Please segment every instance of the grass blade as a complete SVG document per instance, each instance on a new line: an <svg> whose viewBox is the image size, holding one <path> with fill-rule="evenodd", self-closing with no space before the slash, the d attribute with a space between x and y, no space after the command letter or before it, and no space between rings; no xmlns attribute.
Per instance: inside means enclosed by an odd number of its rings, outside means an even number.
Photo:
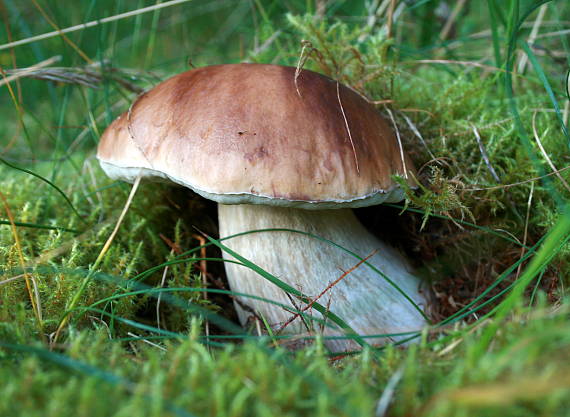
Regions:
<svg viewBox="0 0 570 417"><path fill-rule="evenodd" d="M37 178L46 183L54 189L61 195L77 217L85 224L87 222L83 218L79 213L65 193L57 186L54 183L38 174L34 173L34 172L27 169L16 166L10 163L4 159L0 157L0 162L1 162L10 167L33 176Z"/></svg>
<svg viewBox="0 0 570 417"><path fill-rule="evenodd" d="M499 38L499 33L498 22L499 18L498 17L497 6L494 0L487 0L488 7L490 19L490 23L492 35L492 39L495 62L496 67L500 68L502 63L500 47Z"/></svg>
<svg viewBox="0 0 570 417"><path fill-rule="evenodd" d="M521 46L527 55L534 68L548 95L552 103L559 123L563 133L566 137L569 143L570 148L570 136L566 127L564 123L563 118L560 107L550 84L542 68L535 55L530 47L527 42L521 42Z"/></svg>
<svg viewBox="0 0 570 417"><path fill-rule="evenodd" d="M38 229L53 230L59 230L72 233L77 234L81 233L81 231L75 229L71 229L59 226L52 226L39 224L22 222L18 222L14 221L13 224L19 227L26 227ZM12 223L6 220L0 220L0 225L11 225Z"/></svg>

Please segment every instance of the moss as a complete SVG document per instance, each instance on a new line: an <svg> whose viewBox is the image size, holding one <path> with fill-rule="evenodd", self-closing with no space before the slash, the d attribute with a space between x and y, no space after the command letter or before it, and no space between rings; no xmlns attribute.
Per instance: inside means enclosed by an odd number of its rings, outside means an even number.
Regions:
<svg viewBox="0 0 570 417"><path fill-rule="evenodd" d="M208 349L192 336L183 341L163 343L164 350L150 346L140 339L127 345L110 341L106 330L79 333L65 349L67 362L57 364L49 352L40 346L29 346L27 355L4 348L0 376L4 382L3 391L14 400L0 403L0 414L15 416L77 415L80 410L89 415L212 415L253 416L275 415L374 416L381 395L391 396L389 415L455 416L460 415L563 415L568 407L570 384L564 364L569 362L570 330L564 311L538 309L531 320L523 320L523 314L504 324L490 349L481 353L479 341L485 325L453 342L441 337L405 350L390 347L379 354L367 350L356 357L331 360L323 355L324 350L318 344L295 354L253 343ZM393 380L396 390L390 393L386 387L388 380Z"/></svg>
<svg viewBox="0 0 570 417"><path fill-rule="evenodd" d="M5 175L8 169L0 168L3 192L9 199L16 221L30 224L30 227L17 227L17 235L21 242L23 259L30 277L36 281L40 296L44 332L52 333L75 295L79 292L86 267L94 263L117 221L119 210L126 200L129 188L118 184L87 197L81 197L85 179L77 181L67 192L74 196L73 203L80 213L89 213L88 217L80 219L72 214L69 206L61 203L62 197L35 178L23 174ZM183 230L181 219L177 222L172 209L162 199L168 191L157 185L147 184L142 186L125 218L120 230L106 255L100 269L119 281L123 281L171 258L167 235L171 237L177 246L188 248L192 240L189 229ZM0 246L3 252L2 261L4 275L18 277L22 272L17 247L10 227L5 225L0 228ZM30 303L22 276L3 288L1 314L5 321L16 320L16 312L7 306ZM142 314L150 314L148 304L152 302L145 297L122 298L108 303L103 308L123 318L131 319ZM196 265L190 260L169 269L165 286L184 286L193 287L202 285ZM122 291L115 284L92 280L81 295L79 305L87 306ZM89 326L99 319L76 312L74 326ZM187 301L210 307L200 293L182 295ZM168 324L181 323L183 329L186 322L175 312L173 317L166 313ZM39 229L43 224L77 230L75 233L59 230ZM149 283L161 282L162 269L146 278ZM96 175L97 181L108 182L98 170ZM32 310L28 310L28 321L35 321ZM124 328L115 335L123 335ZM41 259L41 264L36 266L37 259ZM164 242L159 236L167 237Z"/></svg>

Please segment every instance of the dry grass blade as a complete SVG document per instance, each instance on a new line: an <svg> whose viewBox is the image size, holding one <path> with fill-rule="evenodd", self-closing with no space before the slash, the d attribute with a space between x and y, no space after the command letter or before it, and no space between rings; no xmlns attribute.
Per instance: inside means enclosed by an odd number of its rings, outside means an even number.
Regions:
<svg viewBox="0 0 570 417"><path fill-rule="evenodd" d="M454 8L440 33L440 40L446 40L453 27L460 13L466 4L466 0L459 0L456 4Z"/></svg>
<svg viewBox="0 0 570 417"><path fill-rule="evenodd" d="M478 144L480 151L480 152L487 167L492 176L497 182L501 182L499 177L490 161L488 154L477 129L474 124L473 126L472 124L472 129Z"/></svg>
<svg viewBox="0 0 570 417"><path fill-rule="evenodd" d="M407 180L408 176L408 172L405 160L404 153L403 145L401 139L399 130L392 112L389 108L386 107L386 111L387 111L390 117L392 123L394 127L399 147L400 152L400 156L404 173L404 176Z"/></svg>
<svg viewBox="0 0 570 417"><path fill-rule="evenodd" d="M131 204L140 183L141 177L140 175L135 178L132 188L124 207L111 234L105 243L102 249L90 270L89 274L84 278L79 289L71 301L67 309L66 314L60 322L51 342L52 346L56 344L61 331L69 319L69 312L74 309L80 298L88 282L90 281L92 274L97 268L103 259L116 235L123 220Z"/></svg>
<svg viewBox="0 0 570 417"><path fill-rule="evenodd" d="M351 132L345 112L342 103L340 95L340 83L337 81L336 83L337 97L345 125L348 134L352 149L355 162L356 170L358 175L360 175L359 165L356 151L354 143Z"/></svg>
<svg viewBox="0 0 570 417"><path fill-rule="evenodd" d="M529 196L527 204L527 210L525 224L523 237L523 241L521 247L520 259L523 258L526 250L526 246L528 235L528 228L533 197L534 191L534 183L531 183L531 189L529 193ZM517 268L516 277L515 279L518 280L522 269L523 263L521 262Z"/></svg>
<svg viewBox="0 0 570 417"><path fill-rule="evenodd" d="M276 30L262 45L258 46L253 50L251 54L255 56L260 54L266 51L273 43L282 33L282 30Z"/></svg>
<svg viewBox="0 0 570 417"><path fill-rule="evenodd" d="M133 337L138 339L136 340L139 340L151 346L159 349L165 352L167 351L167 349L142 337L141 336L131 332L127 332L127 335Z"/></svg>
<svg viewBox="0 0 570 417"><path fill-rule="evenodd" d="M556 171L542 176L532 178L514 183L502 185L488 187L484 187L466 188L461 191L473 192L478 191L487 191L501 189L507 189L513 187L522 185L534 182L557 174L563 172L570 170L570 166L568 166Z"/></svg>
<svg viewBox="0 0 570 417"><path fill-rule="evenodd" d="M310 41L301 40L302 47L301 52L299 57L294 76L294 82L297 93L301 98L301 94L298 85L298 78L308 58L314 49ZM310 48L309 52L306 52L307 48Z"/></svg>
<svg viewBox="0 0 570 417"><path fill-rule="evenodd" d="M31 76L39 70L61 60L62 56L57 55L40 62L30 67L26 68L17 69L9 70L4 71L9 75L2 80L0 80L0 86L2 86L23 77Z"/></svg>
<svg viewBox="0 0 570 417"><path fill-rule="evenodd" d="M65 42L73 48L87 63L92 64L93 62L79 47L62 32L55 22L50 17L36 0L32 0L32 2L45 19L56 31L60 33Z"/></svg>
<svg viewBox="0 0 570 417"><path fill-rule="evenodd" d="M433 60L428 59L424 60L404 61L403 60L402 64L441 64L446 65L451 64L476 67L487 70L491 71L506 72L505 69L487 65L472 61L453 60L437 59Z"/></svg>
<svg viewBox="0 0 570 417"><path fill-rule="evenodd" d="M26 278L26 274L20 274L6 279L1 281L0 282L0 286L2 286L14 281L18 281L17 280Z"/></svg>
<svg viewBox="0 0 570 417"><path fill-rule="evenodd" d="M547 9L547 5L543 5L543 6L539 8L539 11L534 23L530 34L527 40L527 44L532 45L536 39L546 11ZM521 51L520 52L519 64L517 68L519 75L523 73L528 62L528 55Z"/></svg>
<svg viewBox="0 0 570 417"><path fill-rule="evenodd" d="M392 37L392 29L394 21L394 15L396 4L396 0L390 0L390 2L389 7L387 12L386 33L386 38L389 39Z"/></svg>
<svg viewBox="0 0 570 417"><path fill-rule="evenodd" d="M21 268L24 271L23 276L25 280L30 301L38 323L38 326L41 330L43 326L41 303L39 295L39 291L35 279L25 272L25 262L21 245L14 219L7 200L3 193L0 190L0 198L2 201L6 211L10 224L16 247Z"/></svg>
<svg viewBox="0 0 570 417"><path fill-rule="evenodd" d="M114 229L103 247L101 251L94 264L93 269L95 269L104 257L116 235L120 227L136 193L142 177L140 175L136 177L134 182L130 193L123 209L116 224Z"/></svg>
<svg viewBox="0 0 570 417"><path fill-rule="evenodd" d="M64 34L81 30L107 23L142 14L164 8L187 2L192 0L173 0L154 5L104 18L88 22L63 29L59 29L55 31L47 33L0 45L0 50L12 48L18 46L35 42L41 40L63 35Z"/></svg>
<svg viewBox="0 0 570 417"><path fill-rule="evenodd" d="M404 114L402 114L403 117L410 128L414 134L419 139L422 144L426 149L432 160L437 160L438 158L432 153L423 137L415 125L409 118L409 117Z"/></svg>
<svg viewBox="0 0 570 417"><path fill-rule="evenodd" d="M405 368L402 364L391 376L388 381L377 404L376 408L375 417L384 417L388 411L391 402L393 398L398 384L403 377Z"/></svg>
<svg viewBox="0 0 570 417"><path fill-rule="evenodd" d="M362 33L358 39L359 42L363 42L370 33L374 28L376 26L377 22L384 13L392 0L384 0L381 4L379 0L374 0L366 6L368 13L367 20L366 24L367 30Z"/></svg>
<svg viewBox="0 0 570 417"><path fill-rule="evenodd" d="M539 39L543 38L560 36L570 34L570 29L563 29L565 30L561 30L544 33L540 34L536 36L536 39Z"/></svg>
<svg viewBox="0 0 570 417"><path fill-rule="evenodd" d="M537 113L535 110L532 120L532 124L533 134L539 148L545 159L555 175L556 175L567 190L570 191L570 186L566 180L560 175L559 170L555 166L543 146L536 127L536 119Z"/></svg>
<svg viewBox="0 0 570 417"><path fill-rule="evenodd" d="M162 297L162 292L159 292L158 297L157 295L156 312L157 328L161 330L160 317L160 305ZM169 267L167 265L164 269L159 288L164 288L164 286L168 272Z"/></svg>
<svg viewBox="0 0 570 417"><path fill-rule="evenodd" d="M19 78L24 77L49 81L73 84L79 84L91 88L97 88L102 79L101 75L83 68L73 68L57 67L55 68L39 68L31 70L26 69L24 70L16 70L6 71L10 74Z"/></svg>
<svg viewBox="0 0 570 417"><path fill-rule="evenodd" d="M29 68L16 69L4 71L11 75L0 82L0 87L13 79L25 78L23 77L48 81L82 85L90 88L97 89L102 82L107 78L112 79L128 90L140 94L145 90L127 81L123 78L114 74L108 75L110 73L119 72L114 68L106 69L105 73L98 71L98 64L90 65L86 67L62 67L42 68L52 63L47 60L42 62L42 66L37 65ZM54 58L60 59L60 56Z"/></svg>

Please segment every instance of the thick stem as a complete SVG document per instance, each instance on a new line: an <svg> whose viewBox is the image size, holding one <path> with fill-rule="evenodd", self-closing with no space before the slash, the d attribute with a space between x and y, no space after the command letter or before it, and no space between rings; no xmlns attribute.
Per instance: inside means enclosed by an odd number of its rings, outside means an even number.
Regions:
<svg viewBox="0 0 570 417"><path fill-rule="evenodd" d="M220 236L224 237L252 230L274 228L287 228L311 233L329 240L363 258L376 252L367 262L375 267L391 280L393 284L368 265L362 264L329 289L318 301L344 320L360 335L391 334L418 330L427 324L421 312L426 306L426 296L419 290L420 281L413 275L410 267L402 256L367 232L350 209L317 211L256 205L219 205ZM231 249L310 297L316 297L334 281L357 264L360 260L333 245L299 233L278 231L249 234L223 241ZM225 266L230 286L233 291L255 295L291 306L291 302L283 290L248 268L227 262ZM276 329L291 318L292 313L269 303L241 297L240 301L259 313ZM325 340L327 347L335 352L357 347L354 342L346 340ZM323 328L317 322L313 322L311 332L329 335L343 335L342 331L329 323ZM298 317L285 328L287 333L307 333L307 328ZM371 344L379 344L406 338L394 336L366 339ZM249 313L237 306L241 322L247 322ZM302 301L294 300L300 308L307 306ZM319 313L311 309L305 312L321 317ZM225 259L231 259L230 255L224 254Z"/></svg>

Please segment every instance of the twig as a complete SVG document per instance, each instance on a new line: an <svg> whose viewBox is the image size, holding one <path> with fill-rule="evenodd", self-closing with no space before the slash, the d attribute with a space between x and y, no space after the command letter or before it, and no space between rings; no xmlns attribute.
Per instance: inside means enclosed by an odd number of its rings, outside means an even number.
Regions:
<svg viewBox="0 0 570 417"><path fill-rule="evenodd" d="M375 250L366 257L362 259L352 267L346 271L338 278L331 283L316 297L302 309L299 311L304 312L311 308L315 302L316 302L325 294L335 286L342 280L352 272L376 254L379 250ZM276 333L279 333L293 321L301 314L297 312L290 318L278 329Z"/></svg>
<svg viewBox="0 0 570 417"><path fill-rule="evenodd" d="M284 291L284 292L286 296L289 300L291 304L296 311L301 311L301 308L300 306L293 298L288 292ZM301 321L307 330L307 334L312 335L313 333L309 325L303 317L302 316ZM277 335L280 332L291 323L294 319L290 318L286 323L282 324L280 328L276 331ZM299 289L302 291L302 288ZM306 311L307 310L302 310L302 311ZM312 324L311 327L313 327Z"/></svg>
<svg viewBox="0 0 570 417"><path fill-rule="evenodd" d="M159 233L159 237L170 247L171 251L177 254L177 255L181 255L183 252L179 245L161 233Z"/></svg>

